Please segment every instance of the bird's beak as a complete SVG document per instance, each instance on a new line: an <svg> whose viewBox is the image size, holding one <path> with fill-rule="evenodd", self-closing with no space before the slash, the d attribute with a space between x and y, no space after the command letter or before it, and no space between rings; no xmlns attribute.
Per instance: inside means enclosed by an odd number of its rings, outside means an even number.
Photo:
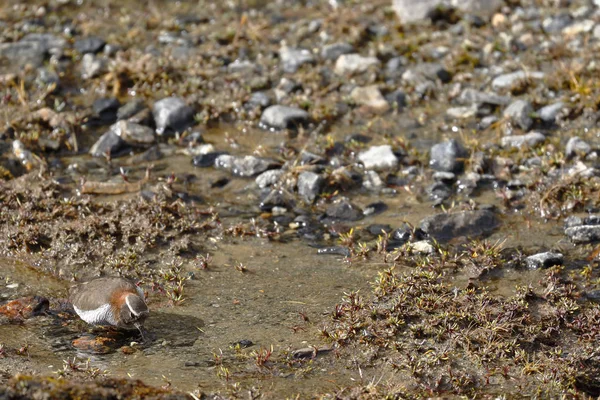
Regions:
<svg viewBox="0 0 600 400"><path fill-rule="evenodd" d="M142 324L138 322L134 322L134 326L138 329L141 335L142 339L145 343L146 340L145 331L145 329Z"/></svg>

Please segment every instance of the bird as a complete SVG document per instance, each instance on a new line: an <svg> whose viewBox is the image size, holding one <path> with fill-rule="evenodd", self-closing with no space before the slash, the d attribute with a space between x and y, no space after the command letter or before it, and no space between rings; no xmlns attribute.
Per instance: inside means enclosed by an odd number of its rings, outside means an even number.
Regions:
<svg viewBox="0 0 600 400"><path fill-rule="evenodd" d="M69 299L77 315L88 324L95 325L112 326L125 329L137 329L145 340L143 325L149 314L149 310L144 298L144 293L139 287L127 279L119 277L101 277L72 286L70 290Z"/></svg>

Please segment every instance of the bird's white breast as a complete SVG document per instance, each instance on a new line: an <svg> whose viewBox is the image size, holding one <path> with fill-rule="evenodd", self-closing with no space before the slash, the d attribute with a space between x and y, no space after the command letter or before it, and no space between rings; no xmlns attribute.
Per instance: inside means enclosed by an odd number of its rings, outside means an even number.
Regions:
<svg viewBox="0 0 600 400"><path fill-rule="evenodd" d="M83 320L89 324L96 325L117 325L117 322L111 311L111 307L110 304L105 304L93 310L81 310L74 306L74 310L80 317Z"/></svg>

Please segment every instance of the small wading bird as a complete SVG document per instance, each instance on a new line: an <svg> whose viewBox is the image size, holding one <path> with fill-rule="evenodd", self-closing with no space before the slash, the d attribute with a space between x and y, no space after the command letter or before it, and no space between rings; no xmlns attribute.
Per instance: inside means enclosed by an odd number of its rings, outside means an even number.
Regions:
<svg viewBox="0 0 600 400"><path fill-rule="evenodd" d="M149 310L144 300L144 295L142 290L127 279L116 277L105 277L96 279L73 286L70 291L69 299L80 318L89 324L113 326L126 329L138 329L145 341L143 323L149 314Z"/></svg>

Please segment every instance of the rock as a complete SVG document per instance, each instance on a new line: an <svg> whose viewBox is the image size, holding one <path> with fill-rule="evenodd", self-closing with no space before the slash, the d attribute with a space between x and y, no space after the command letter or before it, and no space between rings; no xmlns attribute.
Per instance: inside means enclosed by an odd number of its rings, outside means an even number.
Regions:
<svg viewBox="0 0 600 400"><path fill-rule="evenodd" d="M404 72L405 72L408 61L405 56L398 56L390 59L386 64L385 70L385 74L386 78L391 79L395 79L401 77Z"/></svg>
<svg viewBox="0 0 600 400"><path fill-rule="evenodd" d="M31 296L9 301L1 305L0 306L0 314L12 321L19 321L44 314L49 309L49 299L39 296Z"/></svg>
<svg viewBox="0 0 600 400"><path fill-rule="evenodd" d="M217 158L225 154L224 152L208 152L210 153L196 155L192 160L193 165L197 167L202 168L214 167Z"/></svg>
<svg viewBox="0 0 600 400"><path fill-rule="evenodd" d="M146 106L143 100L139 98L137 98L128 102L122 106L117 110L117 119L120 120L127 119L135 115L146 108Z"/></svg>
<svg viewBox="0 0 600 400"><path fill-rule="evenodd" d="M386 95L385 98L387 100L391 107L400 110L407 106L407 97L404 91L398 89Z"/></svg>
<svg viewBox="0 0 600 400"><path fill-rule="evenodd" d="M352 53L354 50L353 46L348 43L342 42L323 46L321 52L321 56L323 59L335 61L342 55Z"/></svg>
<svg viewBox="0 0 600 400"><path fill-rule="evenodd" d="M411 243L410 247L413 252L421 254L433 254L435 250L433 245L427 240L421 240L423 241L419 241L412 243Z"/></svg>
<svg viewBox="0 0 600 400"><path fill-rule="evenodd" d="M351 256L351 252L349 248L344 246L329 246L331 247L326 247L320 248L317 250L317 254L322 255L340 255L345 257L349 257Z"/></svg>
<svg viewBox="0 0 600 400"><path fill-rule="evenodd" d="M84 54L91 53L96 54L102 50L106 43L103 39L95 36L91 36L82 38L75 41L74 46L75 50L77 50L80 54Z"/></svg>
<svg viewBox="0 0 600 400"><path fill-rule="evenodd" d="M374 191L378 191L384 187L384 184L381 178L377 172L372 170L367 170L364 175L363 182L363 186L368 190Z"/></svg>
<svg viewBox="0 0 600 400"><path fill-rule="evenodd" d="M447 83L452 80L452 76L440 63L420 63L414 67L405 71L402 75L402 80L415 86L420 84L434 82L439 80L443 83Z"/></svg>
<svg viewBox="0 0 600 400"><path fill-rule="evenodd" d="M530 269L548 268L557 265L562 265L564 258L561 253L549 252L545 252L529 256L525 260L526 265Z"/></svg>
<svg viewBox="0 0 600 400"><path fill-rule="evenodd" d="M280 105L274 105L265 109L261 117L261 124L264 126L279 129L295 129L300 126L308 124L309 116L307 112L299 108Z"/></svg>
<svg viewBox="0 0 600 400"><path fill-rule="evenodd" d="M464 148L460 142L455 139L451 139L451 140L436 144L431 148L430 155L430 165L434 170L450 172L461 172L464 166L464 158L468 157L468 152Z"/></svg>
<svg viewBox="0 0 600 400"><path fill-rule="evenodd" d="M351 98L356 104L365 106L370 108L378 112L385 112L390 108L388 103L381 93L377 85L372 85L365 87L357 87L353 89L350 95Z"/></svg>
<svg viewBox="0 0 600 400"><path fill-rule="evenodd" d="M283 190L276 188L267 193L261 201L259 207L262 211L266 211L268 212L272 210L276 207L282 207L288 209L293 209L295 206L295 201L291 194L287 190Z"/></svg>
<svg viewBox="0 0 600 400"><path fill-rule="evenodd" d="M373 146L358 155L358 160L364 165L365 169L374 169L379 170L393 168L398 165L398 159L392 150L391 145L382 145L380 146Z"/></svg>
<svg viewBox="0 0 600 400"><path fill-rule="evenodd" d="M239 157L223 154L216 158L214 166L217 168L229 170L234 175L242 177L251 177L259 174L265 171L275 164L270 160L249 155L241 157Z"/></svg>
<svg viewBox="0 0 600 400"><path fill-rule="evenodd" d="M581 244L600 241L600 225L583 225L577 226L569 227L565 229L565 233L573 243L577 244Z"/></svg>
<svg viewBox="0 0 600 400"><path fill-rule="evenodd" d="M303 171L298 177L297 185L298 189L298 194L308 203L313 203L314 201L320 193L324 180L319 174L313 172L307 171Z"/></svg>
<svg viewBox="0 0 600 400"><path fill-rule="evenodd" d="M180 132L194 124L194 110L185 103L184 100L178 97L168 97L155 102L153 106L153 113L156 124L156 133L160 136L172 131Z"/></svg>
<svg viewBox="0 0 600 400"><path fill-rule="evenodd" d="M530 79L537 80L541 80L545 78L545 73L537 71L532 72L520 71L516 72L500 75L493 79L492 84L492 88L495 90L502 90L509 89L515 85L520 81Z"/></svg>
<svg viewBox="0 0 600 400"><path fill-rule="evenodd" d="M61 55L64 49L67 45L67 40L63 38L50 33L30 33L21 38L20 43L30 42L34 42L38 44L42 47L44 53L54 54Z"/></svg>
<svg viewBox="0 0 600 400"><path fill-rule="evenodd" d="M358 54L345 54L340 56L337 60L335 65L334 72L339 75L343 75L361 73L366 72L370 67L375 66L379 66L380 62L377 58L373 57L364 57Z"/></svg>
<svg viewBox="0 0 600 400"><path fill-rule="evenodd" d="M237 59L231 63L227 67L227 71L230 73L249 73L253 72L257 70L257 64L247 60L243 60Z"/></svg>
<svg viewBox="0 0 600 400"><path fill-rule="evenodd" d="M562 29L562 34L568 37L572 37L584 33L590 33L596 24L593 20L586 19L586 20L576 22Z"/></svg>
<svg viewBox="0 0 600 400"><path fill-rule="evenodd" d="M254 92L246 103L247 108L259 108L264 109L271 105L271 99L266 92Z"/></svg>
<svg viewBox="0 0 600 400"><path fill-rule="evenodd" d="M517 100L512 103L504 110L503 115L504 117L509 119L512 121L522 129L526 131L531 127L533 123L533 119L530 117L533 113L533 108L530 102L525 100Z"/></svg>
<svg viewBox="0 0 600 400"><path fill-rule="evenodd" d="M352 204L346 199L342 198L337 200L328 207L326 211L326 216L330 218L338 220L351 221L355 221L359 220L363 218L363 211L358 207Z"/></svg>
<svg viewBox="0 0 600 400"><path fill-rule="evenodd" d="M86 353L97 354L107 354L113 351L117 345L115 339L110 337L94 336L86 335L77 338L72 341L71 344L74 348L78 350Z"/></svg>
<svg viewBox="0 0 600 400"><path fill-rule="evenodd" d="M552 104L551 104L544 107L539 110L538 111L539 118L543 121L548 124L552 124L556 122L556 119L558 115L566 105L562 102L557 102Z"/></svg>
<svg viewBox="0 0 600 400"><path fill-rule="evenodd" d="M284 72L290 73L294 73L298 70L300 66L310 63L311 64L315 62L314 56L312 54L309 50L292 48L284 46L279 50L279 56L282 64L282 68Z"/></svg>
<svg viewBox="0 0 600 400"><path fill-rule="evenodd" d="M124 147L126 143L111 129L110 129L100 137L97 141L91 148L89 152L92 156L97 157L104 157L108 154L114 156L118 154Z"/></svg>
<svg viewBox="0 0 600 400"><path fill-rule="evenodd" d="M393 7L395 12L403 23L409 23L424 19L429 17L441 6L453 7L472 14L491 15L504 4L502 0L421 0L417 1L413 0L393 0Z"/></svg>
<svg viewBox="0 0 600 400"><path fill-rule="evenodd" d="M15 43L0 43L0 59L6 59L11 63L16 64L15 67L23 66L29 64L35 67L39 67L43 64L46 52L44 46L37 42L17 42Z"/></svg>
<svg viewBox="0 0 600 400"><path fill-rule="evenodd" d="M572 18L570 14L565 12L554 16L550 16L546 18L542 21L542 27L545 32L550 34L557 33L561 31L572 23Z"/></svg>
<svg viewBox="0 0 600 400"><path fill-rule="evenodd" d="M388 210L389 209L388 205L381 201L377 201L366 206L363 210L363 211L364 216L370 216L380 214Z"/></svg>
<svg viewBox="0 0 600 400"><path fill-rule="evenodd" d="M51 85L53 84L57 86L60 84L60 78L58 74L54 71L50 70L47 68L40 68L38 71L37 82L43 85Z"/></svg>
<svg viewBox="0 0 600 400"><path fill-rule="evenodd" d="M149 146L155 142L154 130L149 127L122 120L111 126L111 130L124 141L128 144L135 146Z"/></svg>
<svg viewBox="0 0 600 400"><path fill-rule="evenodd" d="M542 133L538 132L531 132L524 135L505 136L501 138L501 146L506 148L507 147L517 148L528 147L534 147L544 142L546 138Z"/></svg>
<svg viewBox="0 0 600 400"><path fill-rule="evenodd" d="M107 64L106 59L97 57L90 53L83 55L81 63L81 75L83 79L90 79L101 75L106 72Z"/></svg>
<svg viewBox="0 0 600 400"><path fill-rule="evenodd" d="M389 234L393 231L392 227L390 225L386 224L372 224L367 227L368 232L373 235L376 236L382 235L385 233Z"/></svg>
<svg viewBox="0 0 600 400"><path fill-rule="evenodd" d="M472 238L483 235L489 234L497 227L499 223L494 213L488 210L478 210L474 211L464 211L456 213L443 213L424 218L420 223L420 228L439 241L448 241L455 238L464 237Z"/></svg>
<svg viewBox="0 0 600 400"><path fill-rule="evenodd" d="M478 109L476 105L471 106L457 107L451 107L446 110L446 115L451 118L456 119L466 119L474 117L477 115Z"/></svg>
<svg viewBox="0 0 600 400"><path fill-rule="evenodd" d="M504 106L510 104L511 100L509 96L501 96L494 93L489 93L476 90L471 88L468 88L463 90L457 100L461 104L465 105L478 104L487 104L497 106Z"/></svg>
<svg viewBox="0 0 600 400"><path fill-rule="evenodd" d="M279 182L280 178L284 174L284 170L278 169L276 170L268 170L262 173L256 177L255 181L259 188L263 189L274 185Z"/></svg>
<svg viewBox="0 0 600 400"><path fill-rule="evenodd" d="M584 157L591 152L592 149L590 145L582 139L575 136L570 138L566 145L565 155L568 159L578 156Z"/></svg>

